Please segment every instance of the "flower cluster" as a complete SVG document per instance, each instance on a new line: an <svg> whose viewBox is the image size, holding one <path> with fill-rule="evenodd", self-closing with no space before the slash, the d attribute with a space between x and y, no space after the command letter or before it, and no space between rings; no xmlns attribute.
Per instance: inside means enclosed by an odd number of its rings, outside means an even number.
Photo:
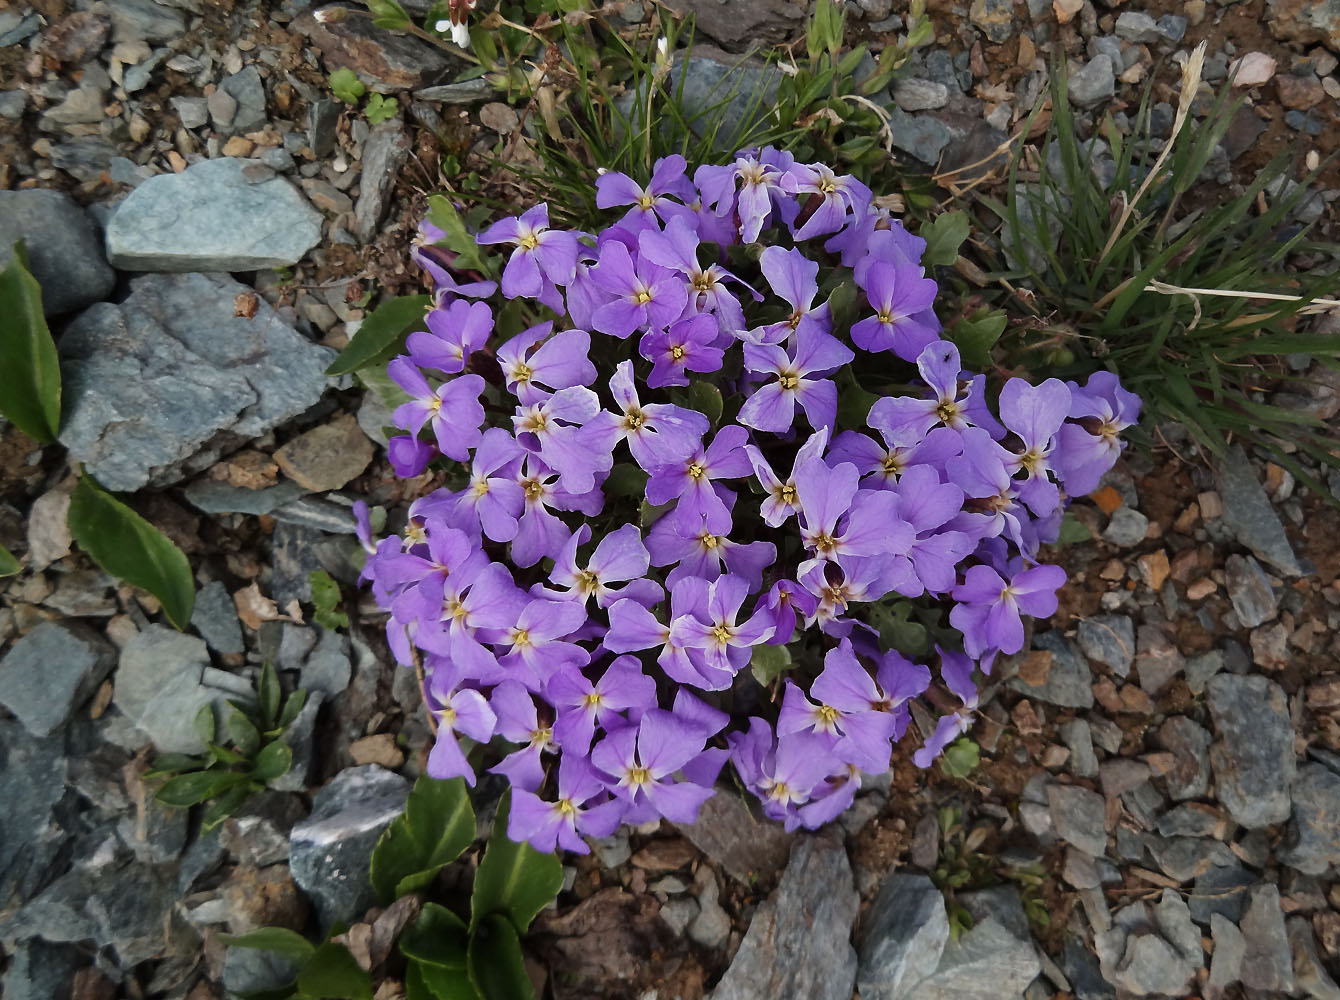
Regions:
<svg viewBox="0 0 1340 1000"><path fill-rule="evenodd" d="M367 579L389 614L389 643L402 664L421 661L438 730L428 772L475 779L459 737L512 748L494 767L514 788L510 834L541 849L587 850L581 838L658 818L692 822L728 761L768 815L791 826L818 827L850 805L862 772L882 774L910 722L910 702L926 694L943 713L913 758L923 768L970 724L976 701L974 671L1023 646L1023 617L1052 614L1064 571L1037 561L1039 546L1056 539L1066 497L1091 491L1117 457L1140 402L1104 373L1085 384L1009 379L994 398L983 375L966 372L932 309L937 287L920 262L925 248L853 178L769 148L687 174L682 157L661 159L645 187L616 172L598 178L598 205L620 215L598 235L551 229L545 204L486 228L476 242L504 253L499 283L453 272L441 230L426 223L414 256L435 283L435 306L388 372L410 399L395 411L389 458L400 476L417 476L437 460L447 485L412 502L404 534L373 544L362 507ZM880 627L893 602L914 602L934 641L913 663ZM786 664L792 667L765 677L759 662Z"/></svg>

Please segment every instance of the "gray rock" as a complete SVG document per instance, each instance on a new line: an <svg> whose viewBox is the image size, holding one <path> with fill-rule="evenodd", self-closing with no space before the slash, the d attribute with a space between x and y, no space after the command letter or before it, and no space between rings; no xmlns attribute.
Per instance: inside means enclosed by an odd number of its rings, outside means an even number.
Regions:
<svg viewBox="0 0 1340 1000"><path fill-rule="evenodd" d="M1129 673L1135 654L1136 647L1134 626L1131 618L1125 615L1107 614L1079 620L1077 631L1077 642L1085 656L1112 669L1120 677L1125 678Z"/></svg>
<svg viewBox="0 0 1340 1000"><path fill-rule="evenodd" d="M220 842L240 863L256 868L260 868L286 861L290 850L290 833L293 827L305 817L307 811L298 795L272 790L268 790L250 797L236 813L224 822L220 828Z"/></svg>
<svg viewBox="0 0 1340 1000"><path fill-rule="evenodd" d="M1093 955L1076 935L1067 935L1064 942L1061 960L1061 966L1071 983L1078 1000L1113 1000L1115 993L1103 978L1098 963Z"/></svg>
<svg viewBox="0 0 1340 1000"><path fill-rule="evenodd" d="M118 868L99 872L94 884L93 894L87 901L87 912L93 923L95 941L102 947L110 947L115 951L121 968L127 968L163 954L167 944L168 914L177 900L175 866L133 862Z"/></svg>
<svg viewBox="0 0 1340 1000"><path fill-rule="evenodd" d="M1198 803L1186 803L1170 810L1158 818L1158 833L1164 837L1211 837L1222 821L1222 817L1214 808Z"/></svg>
<svg viewBox="0 0 1340 1000"><path fill-rule="evenodd" d="M1041 967L1016 890L1012 887L996 887L958 895L958 900L974 918L973 928L945 946L935 973L918 984L913 995L922 1000L991 1000L1019 995L1039 974Z"/></svg>
<svg viewBox="0 0 1340 1000"><path fill-rule="evenodd" d="M354 212L354 234L360 242L369 242L375 234L385 214L399 171L409 156L410 140L403 130L403 123L397 118L377 125L372 131L363 148L359 195Z"/></svg>
<svg viewBox="0 0 1340 1000"><path fill-rule="evenodd" d="M1246 951L1246 942L1242 933L1232 921L1217 912L1209 918L1214 947L1207 986L1221 990L1239 981L1243 959Z"/></svg>
<svg viewBox="0 0 1340 1000"><path fill-rule="evenodd" d="M1278 850L1276 855L1281 862L1308 875L1323 875L1331 866L1340 864L1340 777L1322 764L1308 763L1301 767L1291 789L1292 815L1287 843Z"/></svg>
<svg viewBox="0 0 1340 1000"><path fill-rule="evenodd" d="M707 800L700 809L698 820L692 824L676 824L678 830L698 848L734 878L747 886L760 877L767 879L783 868L792 849L793 836L784 832L780 825L756 818L740 795L722 792Z"/></svg>
<svg viewBox="0 0 1340 1000"><path fill-rule="evenodd" d="M250 65L222 80L219 85L220 91L228 94L237 104L231 123L231 130L235 133L250 133L262 129L267 121L265 92L257 66Z"/></svg>
<svg viewBox="0 0 1340 1000"><path fill-rule="evenodd" d="M177 113L183 128L194 129L200 128L208 124L209 118L208 99L193 97L170 97L169 102Z"/></svg>
<svg viewBox="0 0 1340 1000"><path fill-rule="evenodd" d="M803 22L805 14L797 6L784 0L758 0L745 4L726 3L721 0L675 0L667 6L679 16L693 15L696 31L730 50L743 50L762 45L776 44L790 38Z"/></svg>
<svg viewBox="0 0 1340 1000"><path fill-rule="evenodd" d="M53 819L53 810L64 794L69 762L65 752L65 742L61 735L35 739L16 721L0 718L0 801L5 805L0 811L0 900L8 901L16 890L21 898L27 898L45 872L42 860L59 848L64 839L63 832Z"/></svg>
<svg viewBox="0 0 1340 1000"><path fill-rule="evenodd" d="M315 796L310 817L293 827L290 837L290 865L294 880L313 902L324 928L338 921L355 921L375 900L368 874L371 853L382 832L403 810L410 786L407 780L375 764L343 770Z"/></svg>
<svg viewBox="0 0 1340 1000"><path fill-rule="evenodd" d="M684 934L688 926L698 914L698 904L693 898L689 897L670 899L660 907L659 916L676 935Z"/></svg>
<svg viewBox="0 0 1340 1000"><path fill-rule="evenodd" d="M1157 934L1132 934L1127 938L1124 954L1111 979L1115 986L1137 996L1184 995L1186 986L1197 968L1176 951L1172 945Z"/></svg>
<svg viewBox="0 0 1340 1000"><path fill-rule="evenodd" d="M188 832L189 814L187 810L165 806L156 799L151 791L145 795L143 807L120 817L116 824L117 834L138 860L150 863L165 863L175 861L185 848Z"/></svg>
<svg viewBox="0 0 1340 1000"><path fill-rule="evenodd" d="M1181 653L1162 630L1153 625L1142 624L1137 631L1136 656L1136 669L1141 689L1152 696L1156 696L1183 670L1185 661Z"/></svg>
<svg viewBox="0 0 1340 1000"><path fill-rule="evenodd" d="M862 921L857 987L863 1000L897 1000L914 995L918 983L934 973L949 938L949 926L943 895L925 875L894 873L886 878L875 901Z"/></svg>
<svg viewBox="0 0 1340 1000"><path fill-rule="evenodd" d="M272 562L271 596L282 607L292 601L311 602L310 574L323 567L317 548L325 538L324 533L289 523L280 521L273 532L271 552Z"/></svg>
<svg viewBox="0 0 1340 1000"><path fill-rule="evenodd" d="M1257 478L1246 455L1240 447L1234 445L1226 459L1216 468L1218 485L1224 508L1223 523L1242 545L1248 548L1261 560L1285 575L1296 576L1303 574L1278 515Z"/></svg>
<svg viewBox="0 0 1340 1000"><path fill-rule="evenodd" d="M729 936L731 928L730 917L718 903L719 888L711 868L704 866L699 869L696 879L696 897L700 911L688 926L688 934L694 942L707 949L714 950L724 946Z"/></svg>
<svg viewBox="0 0 1340 1000"><path fill-rule="evenodd" d="M602 866L608 869L616 868L628 861L631 856L632 852L627 829L621 827L608 837L593 838L592 845Z"/></svg>
<svg viewBox="0 0 1340 1000"><path fill-rule="evenodd" d="M322 53L327 70L350 67L374 92L391 93L403 90L417 90L439 82L454 69L459 70L466 65L463 61L420 39L403 33L391 33L373 24L370 18L354 16L322 23L309 10L293 20L291 29L305 33Z"/></svg>
<svg viewBox="0 0 1340 1000"><path fill-rule="evenodd" d="M806 835L796 838L795 846L776 892L759 907L732 962L713 994L714 1000L755 1000L759 997L804 997L808 1000L850 1000L857 973L857 955L849 940L859 904L847 855L840 841L821 836Z"/></svg>
<svg viewBox="0 0 1340 1000"><path fill-rule="evenodd" d="M1133 547L1143 542L1148 529L1149 521L1146 515L1129 507L1123 506L1114 511L1102 536L1105 541L1121 547Z"/></svg>
<svg viewBox="0 0 1340 1000"><path fill-rule="evenodd" d="M322 630L319 640L302 666L300 686L310 691L318 691L329 698L337 696L348 687L352 677L352 666L349 654L348 637L335 631Z"/></svg>
<svg viewBox="0 0 1340 1000"><path fill-rule="evenodd" d="M1094 858L1086 853L1067 846L1061 877L1070 885L1081 890L1097 888L1102 881Z"/></svg>
<svg viewBox="0 0 1340 1000"><path fill-rule="evenodd" d="M18 943L11 954L7 971L0 981L0 989L7 1000L51 1000L55 998L72 996L73 981L77 971L89 962L84 953L69 944L53 944L38 938L29 938Z"/></svg>
<svg viewBox="0 0 1340 1000"><path fill-rule="evenodd" d="M1207 873L1216 867L1230 866L1236 860L1225 844L1213 839L1176 836L1167 838L1146 836L1146 846L1157 866L1162 872L1180 883L1188 882Z"/></svg>
<svg viewBox="0 0 1340 1000"><path fill-rule="evenodd" d="M1133 43L1150 44L1163 40L1163 36L1154 18L1147 13L1132 11L1124 11L1117 17L1115 31L1120 38Z"/></svg>
<svg viewBox="0 0 1340 1000"><path fill-rule="evenodd" d="M75 124L95 124L103 121L106 96L102 90L92 86L82 86L69 92L62 102L42 115L41 124L45 127Z"/></svg>
<svg viewBox="0 0 1340 1000"><path fill-rule="evenodd" d="M186 27L185 17L181 12L151 0L118 0L109 5L113 28L113 42L141 40L151 42L166 42L175 40L181 37Z"/></svg>
<svg viewBox="0 0 1340 1000"><path fill-rule="evenodd" d="M1225 567L1228 593L1235 612L1244 627L1253 628L1275 619L1278 611L1278 602L1265 572L1255 558L1229 555Z"/></svg>
<svg viewBox="0 0 1340 1000"><path fill-rule="evenodd" d="M1225 660L1223 652L1219 650L1212 650L1186 660L1183 668L1188 687L1193 694L1199 695L1203 693L1210 678L1222 670L1225 664Z"/></svg>
<svg viewBox="0 0 1340 1000"><path fill-rule="evenodd" d="M1202 924L1211 923L1214 915L1219 915L1236 924L1241 918L1246 907L1248 889L1257 882L1257 877L1235 860L1229 865L1212 867L1202 875L1195 879L1194 890L1189 897L1188 902L1193 919Z"/></svg>
<svg viewBox="0 0 1340 1000"><path fill-rule="evenodd" d="M355 534L356 526L349 503L341 503L328 496L305 496L274 510L273 516L278 521L331 534Z"/></svg>
<svg viewBox="0 0 1340 1000"><path fill-rule="evenodd" d="M1105 796L1109 798L1119 797L1138 788L1148 780L1151 772L1148 764L1139 760L1127 758L1117 758L1104 762L1100 767L1100 786Z"/></svg>
<svg viewBox="0 0 1340 1000"><path fill-rule="evenodd" d="M1094 778L1098 772L1098 763L1095 753L1089 723L1082 719L1073 719L1061 725L1060 732L1063 742L1070 751L1069 771L1079 778Z"/></svg>
<svg viewBox="0 0 1340 1000"><path fill-rule="evenodd" d="M32 273L42 287L43 309L49 317L83 308L106 297L115 285L115 273L104 258L101 238L91 217L66 194L53 190L32 189L0 192L0 269L9 265L14 242L24 239Z"/></svg>
<svg viewBox="0 0 1340 1000"><path fill-rule="evenodd" d="M487 80L477 79L428 87L415 91L413 95L417 102L429 104L471 104L490 98L495 92ZM702 47L695 45L695 51Z"/></svg>
<svg viewBox="0 0 1340 1000"><path fill-rule="evenodd" d="M1081 107L1092 107L1113 97L1115 90L1115 77L1111 60L1106 56L1100 54L1092 59L1069 77L1069 98L1075 104Z"/></svg>
<svg viewBox="0 0 1340 1000"><path fill-rule="evenodd" d="M255 948L230 947L225 951L222 975L222 983L232 996L279 989L293 983L300 968L288 959L273 952Z"/></svg>
<svg viewBox="0 0 1340 1000"><path fill-rule="evenodd" d="M955 131L938 118L930 115L910 115L895 105L888 109L890 117L889 124L893 146L925 164L933 165L938 162L941 154L956 136Z"/></svg>
<svg viewBox="0 0 1340 1000"><path fill-rule="evenodd" d="M326 99L316 101L309 105L307 131L308 144L319 159L324 159L330 156L334 151L337 135L336 129L344 107L342 102Z"/></svg>
<svg viewBox="0 0 1340 1000"><path fill-rule="evenodd" d="M1158 19L1157 26L1158 31L1165 41L1174 44L1180 42L1185 35L1188 25L1188 18L1179 15L1165 14Z"/></svg>
<svg viewBox="0 0 1340 1000"><path fill-rule="evenodd" d="M1330 975L1318 955L1312 928L1307 918L1300 916L1292 916L1286 922L1286 931L1292 952L1294 980L1296 989L1311 1000L1340 1000L1340 989Z"/></svg>
<svg viewBox="0 0 1340 1000"><path fill-rule="evenodd" d="M315 726L325 696L318 692L310 692L307 697L297 717L285 731L282 737L293 751L292 763L289 771L270 783L269 787L275 791L306 792L311 776L314 754Z"/></svg>
<svg viewBox="0 0 1340 1000"><path fill-rule="evenodd" d="M0 117L13 122L21 119L29 100L27 92L21 89L0 91ZM4 38L0 36L0 47L7 46ZM36 24L36 16L33 20Z"/></svg>
<svg viewBox="0 0 1340 1000"><path fill-rule="evenodd" d="M1107 837L1105 829L1106 815L1105 801L1100 794L1078 786L1053 784L1047 787L1048 802L1055 832L1062 839L1095 857L1103 856L1106 851Z"/></svg>
<svg viewBox="0 0 1340 1000"><path fill-rule="evenodd" d="M191 620L192 625L214 651L224 655L245 653L245 646L240 623L232 596L220 581L212 581L198 590Z"/></svg>
<svg viewBox="0 0 1340 1000"><path fill-rule="evenodd" d="M116 659L115 649L101 636L83 625L45 622L20 639L0 661L0 704L13 713L34 736L47 736L67 721L76 708L91 696L109 672Z"/></svg>
<svg viewBox="0 0 1340 1000"><path fill-rule="evenodd" d="M307 491L292 480L282 480L270 487L259 489L237 487L221 481L201 478L192 482L185 490L186 499L203 512L211 514L234 513L253 515L268 515L302 497Z"/></svg>
<svg viewBox="0 0 1340 1000"><path fill-rule="evenodd" d="M246 161L227 157L197 163L180 174L160 174L141 184L122 202L108 222L106 237L107 258L121 270L171 272L214 271L242 271L296 264L321 238L322 217L292 184L278 176L254 184L245 176Z"/></svg>
<svg viewBox="0 0 1340 1000"><path fill-rule="evenodd" d="M949 89L945 84L935 81L913 77L896 80L893 86L893 97L898 107L907 112L941 109L948 103Z"/></svg>
<svg viewBox="0 0 1340 1000"><path fill-rule="evenodd" d="M1217 784L1217 795L1237 822L1251 830L1287 820L1290 810L1289 788L1296 773L1292 726L1285 694L1278 685L1259 675L1241 676L1220 673L1207 684L1208 704L1219 740L1211 747L1210 758Z"/></svg>
<svg viewBox="0 0 1340 1000"><path fill-rule="evenodd" d="M208 704L215 707L217 724L222 726L230 708L226 699L239 697L239 691L209 682L223 679L209 665L208 649L202 640L153 623L128 643L122 652L115 680L114 704L164 752L198 753L205 749L194 729L194 719L200 708Z"/></svg>
<svg viewBox="0 0 1340 1000"><path fill-rule="evenodd" d="M1013 37L1015 31L1012 0L974 0L969 10L970 21L985 34L987 40L995 44L1000 44Z"/></svg>
<svg viewBox="0 0 1340 1000"><path fill-rule="evenodd" d="M1153 909L1154 921L1161 935L1190 966L1194 970L1204 965L1204 951L1201 944L1201 935L1192 921L1188 905L1179 892L1166 887L1160 899Z"/></svg>
<svg viewBox="0 0 1340 1000"><path fill-rule="evenodd" d="M1271 884L1263 884L1250 891L1248 907L1240 923L1240 928L1247 944L1241 965L1240 980L1248 989L1267 990L1291 993L1294 987L1292 949L1285 928L1278 888Z"/></svg>
<svg viewBox="0 0 1340 1000"><path fill-rule="evenodd" d="M62 339L65 415L61 441L109 489L130 492L147 485L167 485L214 463L222 454L288 420L318 401L328 383L323 371L333 357L331 350L310 343L285 322L261 299L253 320L234 316L234 296L252 291L224 274L145 275L131 281L131 296L118 305L103 303L88 309L71 323Z"/></svg>
<svg viewBox="0 0 1340 1000"><path fill-rule="evenodd" d="M1091 708L1094 702L1091 671L1086 661L1076 653L1075 649L1058 629L1034 636L1033 648L1050 652L1052 656L1050 668L1042 684L1032 686L1017 676L1010 681L1011 688L1034 699L1057 706L1075 708Z"/></svg>
<svg viewBox="0 0 1340 1000"><path fill-rule="evenodd" d="M1163 777L1169 796L1178 801L1203 797L1208 790L1210 771L1209 748L1211 739L1208 732L1192 720L1184 716L1172 716L1156 732L1155 741L1158 746L1175 756L1174 767Z"/></svg>

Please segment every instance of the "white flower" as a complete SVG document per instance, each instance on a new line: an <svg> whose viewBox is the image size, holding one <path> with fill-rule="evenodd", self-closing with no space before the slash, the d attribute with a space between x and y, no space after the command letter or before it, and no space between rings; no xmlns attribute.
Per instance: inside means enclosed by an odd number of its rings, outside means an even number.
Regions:
<svg viewBox="0 0 1340 1000"><path fill-rule="evenodd" d="M452 22L448 19L441 19L434 23L433 30L439 33L448 33L452 28Z"/></svg>
<svg viewBox="0 0 1340 1000"><path fill-rule="evenodd" d="M453 24L451 27L451 34L453 42L460 47L464 49L468 49L470 45L470 35L468 25L463 24Z"/></svg>

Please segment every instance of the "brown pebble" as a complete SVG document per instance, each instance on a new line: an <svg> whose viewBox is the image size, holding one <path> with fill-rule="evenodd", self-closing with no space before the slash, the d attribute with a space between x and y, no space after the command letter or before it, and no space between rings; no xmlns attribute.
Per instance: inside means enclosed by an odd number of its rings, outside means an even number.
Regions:
<svg viewBox="0 0 1340 1000"><path fill-rule="evenodd" d="M1307 110L1319 104L1326 96L1324 88L1315 75L1297 76L1289 74L1279 74L1274 78L1278 99L1287 108L1299 110ZM1268 491L1273 492L1268 486ZM1283 469L1280 473L1282 478Z"/></svg>

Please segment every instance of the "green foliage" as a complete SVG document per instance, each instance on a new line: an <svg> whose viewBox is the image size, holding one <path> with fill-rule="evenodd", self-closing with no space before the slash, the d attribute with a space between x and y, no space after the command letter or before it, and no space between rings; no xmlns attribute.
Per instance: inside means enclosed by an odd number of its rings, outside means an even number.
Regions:
<svg viewBox="0 0 1340 1000"><path fill-rule="evenodd" d="M992 349L1006 328L1009 317L1001 310L978 310L972 314L961 318L945 332L945 336L957 346L964 366L973 370L986 370L992 366Z"/></svg>
<svg viewBox="0 0 1340 1000"><path fill-rule="evenodd" d="M373 25L390 30L403 29L411 25L411 19L403 7L395 0L366 0L367 5L373 16Z"/></svg>
<svg viewBox="0 0 1340 1000"><path fill-rule="evenodd" d="M226 736L220 739L213 705L201 706L193 721L198 736L207 749L203 755L166 754L158 756L145 778L168 777L155 794L158 801L171 807L186 808L210 802L201 823L206 832L220 824L240 807L251 793L259 791L288 772L292 765L292 749L282 737L304 706L308 692L299 688L283 700L278 676L272 664L266 663L261 670L255 703L230 701L231 712L226 721Z"/></svg>
<svg viewBox="0 0 1340 1000"><path fill-rule="evenodd" d="M511 795L510 787L500 801L494 823L494 831L477 871L471 901L471 931L475 931L483 920L493 914L504 914L519 933L526 931L534 917L557 895L563 880L561 865L556 856L539 852L525 843L515 843L506 834Z"/></svg>
<svg viewBox="0 0 1340 1000"><path fill-rule="evenodd" d="M341 610L342 597L338 583L323 570L313 570L309 576L314 610L313 619L315 623L329 630L346 629L351 625L348 614Z"/></svg>
<svg viewBox="0 0 1340 1000"><path fill-rule="evenodd" d="M399 114L399 105L394 97L386 97L378 93L374 93L369 96L364 112L369 122L373 125L377 125L389 120Z"/></svg>
<svg viewBox="0 0 1340 1000"><path fill-rule="evenodd" d="M18 560L2 546L0 546L0 578L17 574L21 571L21 566Z"/></svg>
<svg viewBox="0 0 1340 1000"><path fill-rule="evenodd" d="M14 245L12 258L0 275L0 412L28 436L42 443L53 442L59 430L61 411L61 379L56 348L43 314L40 286L29 270L25 245L20 241Z"/></svg>
<svg viewBox="0 0 1340 1000"><path fill-rule="evenodd" d="M425 294L392 298L383 302L364 319L355 335L327 369L326 374L332 376L347 374L367 368L383 368L387 361L401 351L409 333L423 327L425 313L431 306L431 297Z"/></svg>
<svg viewBox="0 0 1340 1000"><path fill-rule="evenodd" d="M1018 885L1025 914L1036 927L1044 930L1051 923L1041 891L1049 876L1041 867L1035 865L1019 868L1000 863L981 850L989 832L988 826L980 826L968 831L964 824L962 811L953 807L944 807L937 812L937 819L941 834L941 844L937 866L931 874L932 881L945 895L951 935L955 940L974 925L972 917L955 897L957 891L968 891L1012 881Z"/></svg>
<svg viewBox="0 0 1340 1000"><path fill-rule="evenodd" d="M294 982L277 990L242 995L245 1000L372 1000L373 990L370 974L361 968L347 947L328 938L319 945L315 945L296 932L284 928L268 927L238 936L224 936L223 941L230 946L258 949L281 955L298 967ZM331 936L339 930L338 926L331 928Z"/></svg>
<svg viewBox="0 0 1340 1000"><path fill-rule="evenodd" d="M327 82L333 95L338 99L357 108L367 89L354 71L346 67L335 70L329 74Z"/></svg>
<svg viewBox="0 0 1340 1000"><path fill-rule="evenodd" d="M409 796L405 811L383 833L374 850L371 861L371 883L379 898L388 904L401 896L425 889L445 866L455 860L473 842L477 822L462 778L441 780L422 776L416 782Z"/></svg>
<svg viewBox="0 0 1340 1000"><path fill-rule="evenodd" d="M940 766L947 775L953 778L967 779L980 763L980 747L968 737L961 737L945 749L940 761Z"/></svg>
<svg viewBox="0 0 1340 1000"><path fill-rule="evenodd" d="M959 249L969 236L970 222L967 212L959 211L943 212L921 228L918 234L926 241L926 248L921 262L926 266L949 266L954 264L959 254Z"/></svg>
<svg viewBox="0 0 1340 1000"><path fill-rule="evenodd" d="M1242 103L1225 85L1200 119L1188 112L1165 150L1150 130L1152 91L1147 91L1128 136L1106 118L1097 131L1111 153L1101 169L1102 145L1078 138L1063 64L1053 71L1052 118L1041 147L1014 158L1008 173L1005 201L980 198L1002 221L998 277L1011 288L1026 283L1032 294L1015 294L1016 303L1031 314L1003 337L1000 352L1012 367L1082 379L1098 369L1109 369L1143 399L1146 423L1179 422L1203 451L1222 456L1232 438L1255 444L1324 498L1330 494L1298 460L1302 454L1326 466L1340 467L1333 443L1319 417L1274 404L1264 392L1307 382L1286 365L1289 354L1308 354L1326 369L1340 368L1340 335L1297 330L1300 317L1315 298L1332 293L1335 265L1303 271L1293 260L1302 253L1325 260L1330 252L1309 242L1308 227L1293 222L1324 164L1293 184L1294 149L1282 149L1237 196L1214 188L1208 201L1194 188ZM1183 107L1189 112L1192 87L1184 88ZM1023 170L1037 171L1037 181L1022 180Z"/></svg>
<svg viewBox="0 0 1340 1000"><path fill-rule="evenodd" d="M166 536L124 503L103 489L92 476L85 474L80 479L72 495L67 522L74 540L107 572L153 594L162 604L164 612L174 626L182 630L190 620L195 596L193 575L185 555Z"/></svg>
<svg viewBox="0 0 1340 1000"><path fill-rule="evenodd" d="M446 233L439 244L454 255L453 265L457 270L477 271L491 277L497 274L496 266L485 254L485 248L478 243L470 228L470 223L478 224L483 221L484 213L473 213L475 217L469 220L463 217L449 198L443 195L433 195L429 199L428 221Z"/></svg>
<svg viewBox="0 0 1340 1000"><path fill-rule="evenodd" d="M760 685L767 687L792 668L792 658L787 645L758 644L753 647L751 653L750 668L753 675Z"/></svg>

